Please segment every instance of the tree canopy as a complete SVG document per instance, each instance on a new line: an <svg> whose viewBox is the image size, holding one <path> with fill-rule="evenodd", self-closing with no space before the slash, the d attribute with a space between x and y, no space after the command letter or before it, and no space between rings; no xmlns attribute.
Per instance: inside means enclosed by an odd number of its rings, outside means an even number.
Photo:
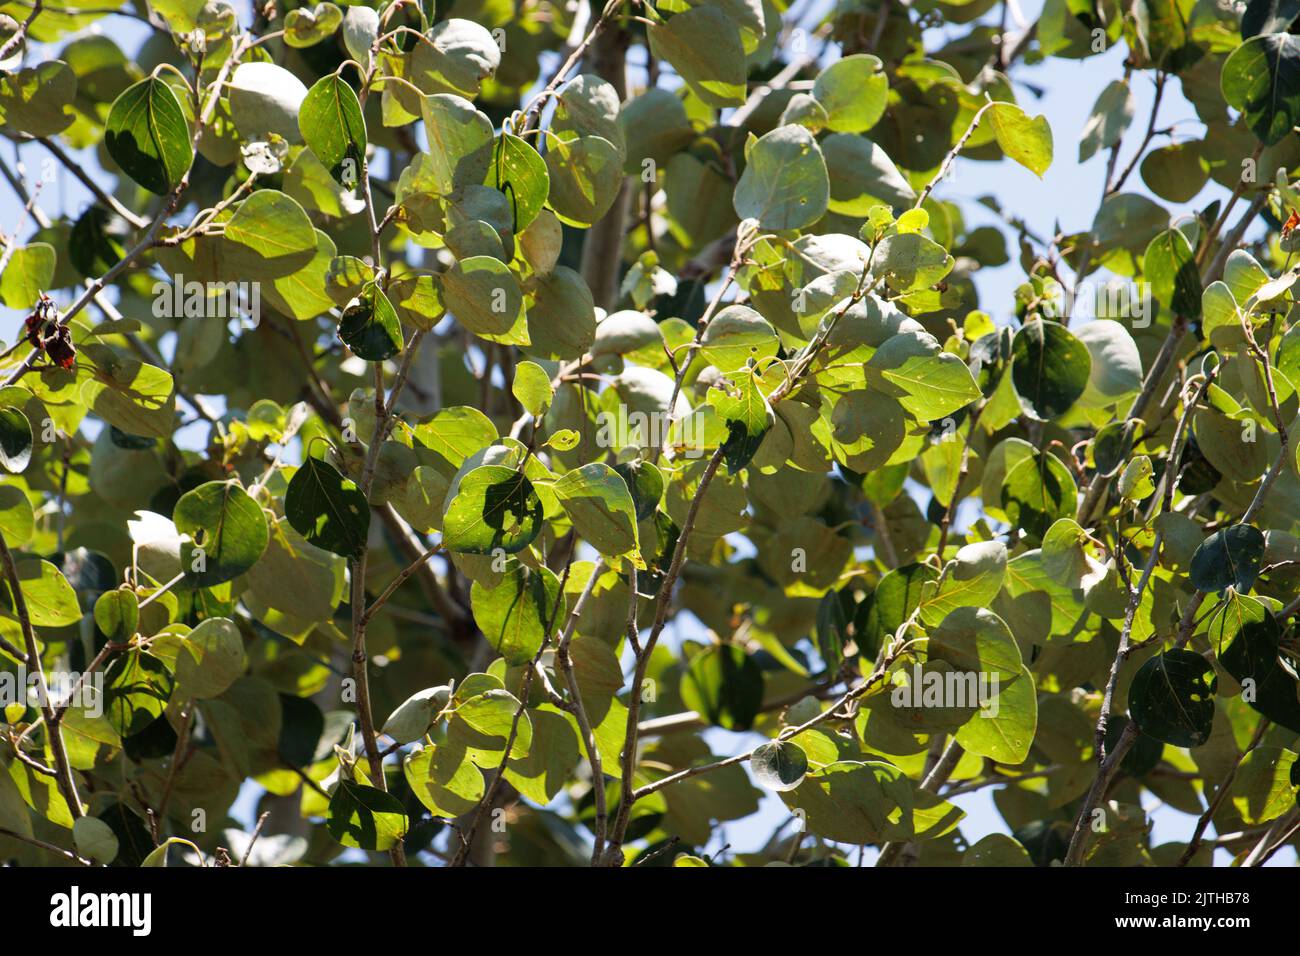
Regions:
<svg viewBox="0 0 1300 956"><path fill-rule="evenodd" d="M725 0L259 2L238 8L223 0L0 0L0 132L14 221L2 224L0 420L0 859L32 865L967 865L1261 865L1297 842L1299 821L1300 327L1295 306L1300 215L1300 4L1286 0L1047 0L1038 11L1007 1ZM976 196L965 179L1003 162L1039 175L1105 158L1090 227L1035 229L1011 190ZM1094 58L1118 68L1080 131L1038 112L1025 67ZM1153 837L1155 806L1178 818L1174 840ZM1013 294L987 295L994 271L1014 274ZM59 203L54 182L75 183L85 200ZM1162 124L1176 98L1195 119Z"/></svg>

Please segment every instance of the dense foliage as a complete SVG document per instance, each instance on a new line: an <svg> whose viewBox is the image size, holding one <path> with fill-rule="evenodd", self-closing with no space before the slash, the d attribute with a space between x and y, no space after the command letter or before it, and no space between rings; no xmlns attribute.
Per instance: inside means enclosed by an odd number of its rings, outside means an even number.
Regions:
<svg viewBox="0 0 1300 956"><path fill-rule="evenodd" d="M1265 861L1297 838L1300 483L1293 441L1300 385L1300 325L1294 318L1300 55L1297 0L1049 0L1031 24L1014 3L845 0L828 11L782 0L530 0L231 6L224 0L136 0L114 12L96 0L4 0L0 133L23 148L24 166L0 160L19 216L0 255L0 298L11 314L0 372L0 859L32 864L587 864L1172 865ZM1004 159L1042 176L1063 151L1014 74L1025 63L1100 56L1120 44L1127 56L1079 138L1078 160L1107 155L1106 184L1087 232L1036 235L1007 194L981 200L1005 225L972 227L945 179ZM1020 271L1014 300L980 302L975 277L998 266ZM91 200L49 216L44 183L71 175ZM1200 123L1161 129L1156 112L1179 89ZM1155 844L1148 806L1183 815L1178 841ZM1002 820L973 820L953 801L981 789ZM1136 117L1137 88L1155 89L1150 119Z"/></svg>

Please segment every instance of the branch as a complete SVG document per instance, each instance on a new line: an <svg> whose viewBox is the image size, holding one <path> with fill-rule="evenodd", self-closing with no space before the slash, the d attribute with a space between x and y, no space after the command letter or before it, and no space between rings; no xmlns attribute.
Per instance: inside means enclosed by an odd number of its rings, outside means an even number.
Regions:
<svg viewBox="0 0 1300 956"><path fill-rule="evenodd" d="M58 143L48 137L34 137L33 140L43 146L91 192L100 203L138 229L149 225L148 221L129 210L120 202L103 190L101 186L85 172L81 165L69 156Z"/></svg>
<svg viewBox="0 0 1300 956"><path fill-rule="evenodd" d="M1250 743L1239 755L1221 782L1203 814L1199 818L1192 837L1184 852L1176 863L1176 867L1184 867L1193 859L1200 847L1206 830L1209 824L1223 802L1231 786L1244 759L1258 746L1270 724L1269 720L1265 719L1260 722Z"/></svg>
<svg viewBox="0 0 1300 956"><path fill-rule="evenodd" d="M107 285L134 263L136 259L156 245L158 236L167 219L177 207L181 196L188 187L192 166L172 190L142 239L101 277L87 284L85 290L59 319L60 326L67 326L72 318L88 305ZM235 47L209 89L208 99L200 114L191 142L192 148L196 150L204 128L210 122L222 88L234 67L248 47L248 40L245 36ZM6 377L2 386L14 385L26 372L31 370L41 350L33 348L19 366Z"/></svg>
<svg viewBox="0 0 1300 956"><path fill-rule="evenodd" d="M869 677L856 687L845 692L829 707L798 726L785 728L775 737L776 741L785 741L838 715L843 707L862 698L886 677L893 664L911 650L907 642L897 641ZM687 768L635 789L634 799L640 799L680 781L705 774L750 760L755 749L707 764Z"/></svg>
<svg viewBox="0 0 1300 956"><path fill-rule="evenodd" d="M61 730L56 717L40 656L40 651L14 559L2 532L0 535L0 560L11 590L14 614L18 617L25 643L27 664L33 671L42 714L46 725L50 748L54 757L59 789L74 820L84 815Z"/></svg>
<svg viewBox="0 0 1300 956"><path fill-rule="evenodd" d="M18 27L15 33L0 48L0 61L7 59L22 43L31 25L43 9L42 0L34 0L31 12L28 16Z"/></svg>
<svg viewBox="0 0 1300 956"><path fill-rule="evenodd" d="M517 135L522 135L536 124L546 100L554 95L556 91L565 78L581 59L588 47L605 28L609 20L618 10L623 0L609 0L593 27L574 48L555 73L545 87L534 99L525 111L523 121L519 128Z"/></svg>
<svg viewBox="0 0 1300 956"><path fill-rule="evenodd" d="M93 862L71 851L39 839L21 834L6 828L0 827L0 836L11 838L57 855L83 866L94 866Z"/></svg>

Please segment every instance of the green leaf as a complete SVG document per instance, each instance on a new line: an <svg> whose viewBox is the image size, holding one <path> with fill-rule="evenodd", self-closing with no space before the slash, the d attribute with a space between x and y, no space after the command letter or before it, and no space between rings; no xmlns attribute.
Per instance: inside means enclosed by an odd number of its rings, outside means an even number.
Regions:
<svg viewBox="0 0 1300 956"><path fill-rule="evenodd" d="M896 209L911 207L917 198L914 190L885 151L878 145L859 135L835 133L822 139L820 145L830 181L829 210L849 216L867 216L873 207L883 205Z"/></svg>
<svg viewBox="0 0 1300 956"><path fill-rule="evenodd" d="M277 135L293 145L301 141L298 119L298 112L306 96L307 90L303 83L289 70L268 61L250 61L239 64L229 82L229 110L235 126L241 138L248 142L269 140L272 135Z"/></svg>
<svg viewBox="0 0 1300 956"><path fill-rule="evenodd" d="M361 554L366 546L370 522L370 511L364 495L356 485L328 463L308 456L289 482L284 499L285 515L293 529L311 544L350 559Z"/></svg>
<svg viewBox="0 0 1300 956"><path fill-rule="evenodd" d="M1081 135L1079 147L1079 163L1085 162L1099 151L1109 149L1119 143L1131 123L1136 110L1136 103L1128 83L1121 80L1114 80L1105 87L1096 102Z"/></svg>
<svg viewBox="0 0 1300 956"><path fill-rule="evenodd" d="M532 659L544 642L550 622L563 620L563 602L560 595L560 581L548 568L533 569L513 561L498 585L489 586L477 581L471 587L471 605L475 621L490 645L511 665L525 664Z"/></svg>
<svg viewBox="0 0 1300 956"><path fill-rule="evenodd" d="M638 521L643 521L655 514L664 492L665 482L662 471L651 461L639 460L616 466L615 470L626 483L634 501L636 517Z"/></svg>
<svg viewBox="0 0 1300 956"><path fill-rule="evenodd" d="M1202 284L1193 249L1184 233L1178 229L1168 229L1153 238L1147 247L1143 259L1144 272L1156 300L1168 306L1174 313L1190 320L1199 320L1202 310Z"/></svg>
<svg viewBox="0 0 1300 956"><path fill-rule="evenodd" d="M441 685L418 691L397 707L382 725L381 733L401 744L411 743L425 736L438 715L449 702L451 697L450 685Z"/></svg>
<svg viewBox="0 0 1300 956"><path fill-rule="evenodd" d="M182 542L180 551L182 566L191 587L212 587L238 577L254 565L267 546L269 531L264 511L235 481L214 481L203 484L182 496L175 506L173 517L177 530L189 539Z"/></svg>
<svg viewBox="0 0 1300 956"><path fill-rule="evenodd" d="M50 288L55 276L56 258L54 247L48 243L34 242L25 246L15 249L0 279L0 299L7 308L26 310L31 309L39 299L41 293Z"/></svg>
<svg viewBox="0 0 1300 956"><path fill-rule="evenodd" d="M1250 597L1230 595L1215 612L1208 629L1209 640L1225 670L1242 686L1242 697L1254 710L1295 733L1300 733L1300 686L1289 658L1284 660L1280 655L1281 629L1277 620L1262 603Z"/></svg>
<svg viewBox="0 0 1300 956"><path fill-rule="evenodd" d="M701 340L701 349L705 358L723 372L730 372L745 366L749 360L759 361L776 355L780 343L773 326L756 311L745 306L729 305L717 312L709 321Z"/></svg>
<svg viewBox="0 0 1300 956"><path fill-rule="evenodd" d="M405 835L408 827L408 820L401 801L392 795L373 787L343 779L329 801L326 823L330 835L341 845L374 851L384 851L396 846Z"/></svg>
<svg viewBox="0 0 1300 956"><path fill-rule="evenodd" d="M82 856L104 865L108 865L117 857L119 850L118 838L109 825L96 817L84 816L77 819L73 826L73 841L78 853Z"/></svg>
<svg viewBox="0 0 1300 956"><path fill-rule="evenodd" d="M437 746L425 746L406 757L403 763L404 776L413 793L435 818L453 818L473 811L485 794L486 786L483 775L475 765L464 757L464 750L450 745Z"/></svg>
<svg viewBox="0 0 1300 956"><path fill-rule="evenodd" d="M1090 409L1111 407L1135 396L1142 384L1143 370L1140 352L1131 334L1120 322L1107 319L1097 319L1084 325L1073 334L1087 349L1092 363L1087 388L1077 401L1077 407Z"/></svg>
<svg viewBox="0 0 1300 956"><path fill-rule="evenodd" d="M443 297L446 307L462 326L484 339L505 344L527 344L527 331L524 323L523 296L516 279L507 266L499 260L488 256L474 256L459 261L443 275Z"/></svg>
<svg viewBox="0 0 1300 956"><path fill-rule="evenodd" d="M764 691L763 672L756 660L739 647L729 644L712 646L698 653L690 662L681 679L679 690L684 706L700 714L708 723L736 731L749 730L760 710Z"/></svg>
<svg viewBox="0 0 1300 956"><path fill-rule="evenodd" d="M868 54L853 54L835 61L820 73L814 83L813 95L826 112L828 128L834 132L855 133L865 132L875 125L884 112L888 95L889 84L880 59Z"/></svg>
<svg viewBox="0 0 1300 956"><path fill-rule="evenodd" d="M921 617L926 624L937 624L959 607L988 607L1001 589L1007 567L1007 548L1001 541L969 543L958 550L941 584L924 598Z"/></svg>
<svg viewBox="0 0 1300 956"><path fill-rule="evenodd" d="M95 601L93 614L96 625L109 641L116 643L125 643L137 632L139 624L139 600L134 591L127 588L121 588L105 592Z"/></svg>
<svg viewBox="0 0 1300 956"><path fill-rule="evenodd" d="M0 407L0 465L5 471L16 474L24 471L30 462L33 446L33 434L27 418L21 409L9 406Z"/></svg>
<svg viewBox="0 0 1300 956"><path fill-rule="evenodd" d="M1041 116L1031 119L1017 104L1006 102L996 102L988 107L989 118L998 145L1006 155L1041 178L1051 164L1053 156L1053 142L1051 129L1046 117Z"/></svg>
<svg viewBox="0 0 1300 956"><path fill-rule="evenodd" d="M905 233L885 237L878 246L872 259L873 264L877 266L891 287L900 292L920 291L932 288L951 272L955 261L943 247L919 233Z"/></svg>
<svg viewBox="0 0 1300 956"><path fill-rule="evenodd" d="M114 101L105 126L105 145L110 155L122 170L144 188L160 195L168 193L178 185L189 169L194 159L189 130L183 109L171 85L156 77L149 77L131 86Z"/></svg>
<svg viewBox="0 0 1300 956"><path fill-rule="evenodd" d="M1274 145L1288 135L1300 121L1300 37L1287 33L1253 36L1235 49L1223 64L1220 82L1223 96L1228 105L1241 112L1246 124L1266 146Z"/></svg>
<svg viewBox="0 0 1300 956"><path fill-rule="evenodd" d="M745 170L736 186L733 203L736 213L743 219L755 219L764 230L802 229L814 223L824 215L829 204L830 186L825 160L812 134L805 127L789 125L773 130L754 142L747 151Z"/></svg>
<svg viewBox="0 0 1300 956"><path fill-rule="evenodd" d="M747 370L733 374L728 381L733 383L730 388L711 388L707 396L728 428L728 435L724 445L724 458L730 473L735 474L748 465L775 422L775 417L753 374Z"/></svg>
<svg viewBox="0 0 1300 956"><path fill-rule="evenodd" d="M562 713L551 704L544 704L529 711L527 717L533 727L533 739L526 755L513 750L504 775L506 780L526 797L540 804L547 804L560 793L582 759L582 754L575 722L571 715Z"/></svg>
<svg viewBox="0 0 1300 956"><path fill-rule="evenodd" d="M337 74L328 74L311 87L301 105L298 117L299 128L304 142L339 183L350 189L358 183L365 156L367 141L365 124L356 92Z"/></svg>
<svg viewBox="0 0 1300 956"><path fill-rule="evenodd" d="M802 810L809 830L826 839L853 844L878 843L890 840L908 840L914 835L913 810L913 786L904 773L892 765L881 762L837 761L808 774L797 788L782 795L782 800L790 807Z"/></svg>
<svg viewBox="0 0 1300 956"><path fill-rule="evenodd" d="M24 490L13 484L0 484L0 534L11 548L22 547L31 537L35 528L35 516L33 507Z"/></svg>
<svg viewBox="0 0 1300 956"><path fill-rule="evenodd" d="M1142 181L1159 197L1173 203L1185 203L1194 198L1208 182L1210 168L1202 144L1194 141L1186 143L1176 143L1149 151L1140 166Z"/></svg>
<svg viewBox="0 0 1300 956"><path fill-rule="evenodd" d="M81 385L81 400L100 418L124 432L135 436L155 438L170 437L175 427L175 385L172 375L163 369L119 353L107 346L95 344L82 344L80 353L86 364L94 365L90 376Z"/></svg>
<svg viewBox="0 0 1300 956"><path fill-rule="evenodd" d="M1011 837L1001 833L990 833L969 847L963 856L961 862L961 867L995 867L999 868L1022 867L1030 867L1034 865L1028 853L1022 844Z"/></svg>
<svg viewBox="0 0 1300 956"><path fill-rule="evenodd" d="M456 707L449 722L447 735L449 744L461 748L471 762L483 769L492 769L500 766L505 754L506 745L517 712L521 711L521 704L514 696L499 686L461 700ZM531 719L525 709L519 721L515 741L511 751L513 756L525 756L531 751L533 732ZM457 692L457 697L461 697L467 686L463 683Z"/></svg>
<svg viewBox="0 0 1300 956"><path fill-rule="evenodd" d="M501 61L501 50L493 36L483 25L467 19L451 17L436 24L426 33L426 41L415 42L409 60L409 76L420 88L433 92L450 92L472 98L478 94L482 81L495 73Z"/></svg>
<svg viewBox="0 0 1300 956"><path fill-rule="evenodd" d="M66 62L59 60L49 60L34 67L0 74L0 122L14 130L34 136L53 136L68 128L74 121L73 105L78 83L76 75Z"/></svg>
<svg viewBox="0 0 1300 956"><path fill-rule="evenodd" d="M968 752L1003 764L1016 765L1024 762L1029 756L1038 726L1038 702L1033 673L1026 667L1022 667L1019 674L1010 678L1000 675L993 689L992 700L984 702L984 706L958 729L955 735L957 742Z"/></svg>
<svg viewBox="0 0 1300 956"><path fill-rule="evenodd" d="M746 58L740 34L735 24L718 5L699 5L674 14L664 23L657 23L647 29L650 50L654 57L668 62L691 89L704 103L716 107L741 106L745 100Z"/></svg>
<svg viewBox="0 0 1300 956"><path fill-rule="evenodd" d="M182 640L175 662L176 685L184 693L199 700L219 697L243 674L245 667L244 645L239 629L234 622L226 618L206 618Z"/></svg>
<svg viewBox="0 0 1300 956"><path fill-rule="evenodd" d="M106 671L104 694L105 715L112 728L124 738L141 733L162 715L170 698L174 683L171 673L163 662L150 653L137 649L132 649L114 658Z"/></svg>
<svg viewBox="0 0 1300 956"><path fill-rule="evenodd" d="M592 347L596 337L597 324L592 293L579 273L565 266L556 266L548 275L535 277L532 291L533 299L527 310L528 353L542 358L570 360L580 358Z"/></svg>
<svg viewBox="0 0 1300 956"><path fill-rule="evenodd" d="M808 771L808 758L802 748L793 741L783 740L766 743L754 749L750 759L750 765L759 784L774 792L782 792L794 789L802 782Z"/></svg>
<svg viewBox="0 0 1300 956"><path fill-rule="evenodd" d="M873 654L890 639L921 603L926 586L937 579L939 572L927 565L914 563L887 572L863 605L859 613L862 623L859 630L868 648Z"/></svg>
<svg viewBox="0 0 1300 956"><path fill-rule="evenodd" d="M401 322L391 302L378 283L370 282L365 287L363 293L343 310L338 329L339 337L355 355L367 361L381 362L401 352L403 345Z"/></svg>
<svg viewBox="0 0 1300 956"><path fill-rule="evenodd" d="M1013 342L1012 365L1013 384L1025 410L1039 420L1051 420L1066 413L1083 394L1089 382L1092 360L1087 347L1059 323L1036 320L1027 323L1018 331Z"/></svg>
<svg viewBox="0 0 1300 956"><path fill-rule="evenodd" d="M1201 655L1187 649L1175 648L1151 658L1134 675L1129 691L1129 714L1142 732L1155 739L1180 747L1198 747L1209 741L1214 715L1214 694L1215 680L1212 666Z"/></svg>
<svg viewBox="0 0 1300 956"><path fill-rule="evenodd" d="M312 46L333 35L343 22L343 11L331 2L320 2L313 7L303 6L289 11L284 18L285 34L284 41L289 47L302 48Z"/></svg>
<svg viewBox="0 0 1300 956"><path fill-rule="evenodd" d="M1297 753L1278 746L1265 745L1256 748L1246 755L1231 783L1230 794L1233 806L1246 824L1256 825L1278 818L1295 807L1300 789L1297 785Z"/></svg>
<svg viewBox="0 0 1300 956"><path fill-rule="evenodd" d="M1001 505L1012 525L1020 528L1028 535L1041 539L1056 520L1063 518L1073 518L1077 505L1077 486L1067 466L1051 453L1039 453L1023 459L1007 473L1000 490Z"/></svg>
<svg viewBox="0 0 1300 956"><path fill-rule="evenodd" d="M601 462L593 462L565 474L553 485L553 490L580 535L606 557L629 556L638 567L643 567L640 557L635 504L625 481L613 468Z"/></svg>
<svg viewBox="0 0 1300 956"><path fill-rule="evenodd" d="M1295 0L1249 0L1241 20L1241 35L1244 40L1257 35L1285 33L1300 15L1300 3Z"/></svg>
<svg viewBox="0 0 1300 956"><path fill-rule="evenodd" d="M604 217L616 199L623 179L622 158L616 146L602 137L589 135L571 140L550 139L545 157L545 162L549 179L549 205L562 222L582 228L589 227Z"/></svg>
<svg viewBox="0 0 1300 956"><path fill-rule="evenodd" d="M492 152L492 162L483 182L504 192L511 198L515 231L517 235L532 224L545 205L549 192L549 177L545 160L524 140L507 132L498 137Z"/></svg>
<svg viewBox="0 0 1300 956"><path fill-rule="evenodd" d="M512 383L512 394L516 397L527 412L535 418L540 418L550 406L553 396L551 378L542 367L533 362L525 361L516 366L514 381Z"/></svg>
<svg viewBox="0 0 1300 956"><path fill-rule="evenodd" d="M491 121L469 101L457 95L444 93L425 97L420 104L430 151L422 156L420 165L410 167L409 171L418 169L429 178L430 186L437 195L448 195L458 188L485 183L492 165L494 136Z"/></svg>
<svg viewBox="0 0 1300 956"><path fill-rule="evenodd" d="M943 660L959 671L995 675L1008 682L1019 677L1023 665L1019 648L1006 623L996 614L986 608L969 606L958 608L947 615L939 625L931 630L927 650L929 658Z"/></svg>
<svg viewBox="0 0 1300 956"><path fill-rule="evenodd" d="M51 563L42 559L17 556L15 562L19 586L26 603L31 623L38 627L59 627L74 624L80 621L82 614L75 591L61 572ZM12 584L6 576L0 579L0 611L13 620L17 620Z"/></svg>
<svg viewBox="0 0 1300 956"><path fill-rule="evenodd" d="M444 513L444 543L450 550L476 554L490 554L498 548L508 554L515 553L528 546L542 531L542 505L530 481L522 473L502 466L486 465L473 469L462 478Z"/></svg>
<svg viewBox="0 0 1300 956"><path fill-rule="evenodd" d="M868 381L879 386L884 393L893 397L918 420L927 422L941 419L963 408L980 397L980 392L966 364L956 355L943 351L936 339L924 331L905 331L890 337L872 356L866 366Z"/></svg>
<svg viewBox="0 0 1300 956"><path fill-rule="evenodd" d="M1238 524L1213 533L1198 547L1190 563L1189 580L1198 590L1215 593L1231 587L1243 594L1248 593L1253 587L1262 565L1265 551L1265 537L1260 530L1250 525Z"/></svg>
<svg viewBox="0 0 1300 956"><path fill-rule="evenodd" d="M1042 568L1056 582L1072 590L1081 590L1086 594L1106 576L1108 569L1093 556L1090 537L1071 517L1063 517L1053 523L1042 539Z"/></svg>

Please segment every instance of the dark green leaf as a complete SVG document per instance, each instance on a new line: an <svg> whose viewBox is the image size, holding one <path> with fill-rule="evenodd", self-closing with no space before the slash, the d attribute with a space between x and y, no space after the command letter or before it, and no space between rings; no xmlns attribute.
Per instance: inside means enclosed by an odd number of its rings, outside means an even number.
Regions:
<svg viewBox="0 0 1300 956"><path fill-rule="evenodd" d="M218 482L207 482L182 496L176 504L173 519L179 532L190 537L181 544L181 562L188 581L195 587L211 587L233 579L251 568L266 548L269 538L269 529L263 509L234 481Z"/></svg>
<svg viewBox="0 0 1300 956"><path fill-rule="evenodd" d="M1236 525L1213 533L1197 549L1191 560L1190 571L1190 583L1203 592L1219 592L1231 587L1244 594L1251 590L1260 571L1265 551L1265 539L1262 532L1250 525Z"/></svg>
<svg viewBox="0 0 1300 956"><path fill-rule="evenodd" d="M1088 384L1092 361L1087 347L1059 323L1036 320L1026 323L1016 334L1013 345L1013 383L1024 407L1031 414L1043 420L1049 420L1063 415L1083 393Z"/></svg>
<svg viewBox="0 0 1300 956"><path fill-rule="evenodd" d="M128 88L113 103L105 128L105 146L116 163L140 185L157 194L166 194L180 183L193 161L193 152L186 118L176 94L166 82L156 77L149 77Z"/></svg>
<svg viewBox="0 0 1300 956"><path fill-rule="evenodd" d="M1215 682L1212 666L1201 655L1189 650L1175 648L1151 658L1136 672L1129 690L1129 715L1143 733L1157 740L1181 747L1198 747L1209 739L1214 716L1214 692Z"/></svg>
<svg viewBox="0 0 1300 956"><path fill-rule="evenodd" d="M331 836L342 845L374 851L386 851L401 842L408 828L408 820L401 801L392 795L373 787L343 779L330 799L326 820L326 826Z"/></svg>
<svg viewBox="0 0 1300 956"><path fill-rule="evenodd" d="M691 661L681 679L680 691L684 705L700 714L707 722L740 732L749 729L760 711L764 690L763 673L757 662L741 648L734 645L715 645L701 652Z"/></svg>
<svg viewBox="0 0 1300 956"><path fill-rule="evenodd" d="M370 521L370 511L364 495L353 482L328 463L309 456L290 481L285 496L285 515L292 527L310 543L345 557L355 557L365 549Z"/></svg>
<svg viewBox="0 0 1300 956"><path fill-rule="evenodd" d="M350 189L358 183L365 154L367 141L365 124L356 92L337 74L330 74L321 79L311 87L299 110L298 123L304 142L339 183Z"/></svg>

